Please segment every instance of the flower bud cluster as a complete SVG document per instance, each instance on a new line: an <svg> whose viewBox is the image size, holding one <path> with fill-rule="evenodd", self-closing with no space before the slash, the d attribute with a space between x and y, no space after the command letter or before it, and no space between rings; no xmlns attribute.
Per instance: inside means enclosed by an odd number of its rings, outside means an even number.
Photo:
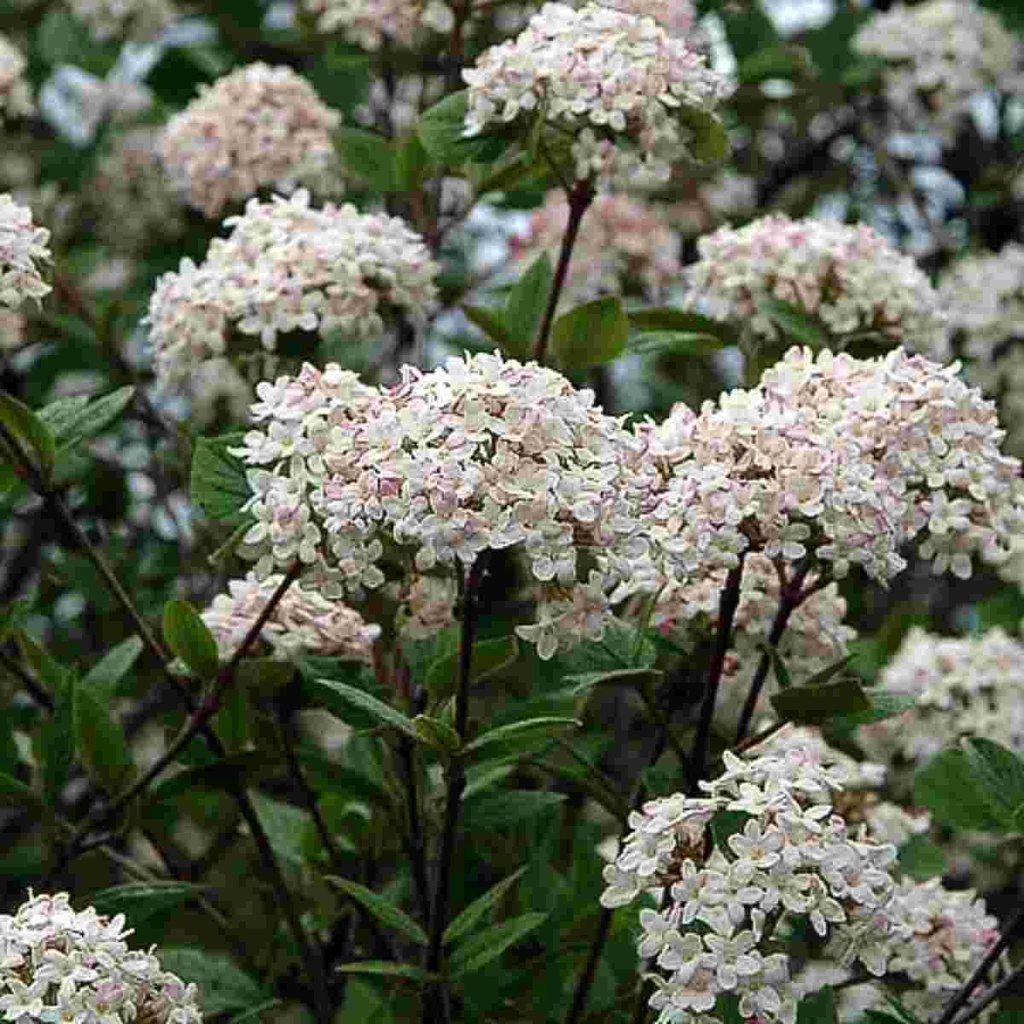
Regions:
<svg viewBox="0 0 1024 1024"><path fill-rule="evenodd" d="M42 280L39 264L50 262L51 255L47 245L50 233L47 229L34 225L30 208L18 205L9 194L0 194L0 303L14 309L27 299L39 300L51 291L51 287Z"/></svg>
<svg viewBox="0 0 1024 1024"><path fill-rule="evenodd" d="M899 252L871 227L817 219L792 220L784 214L771 214L736 230L726 226L698 240L699 261L689 269L687 303L705 309L717 319L740 321L759 338L776 342L783 334L764 305L765 300L782 300L821 320L833 335L842 335L870 331L913 350L941 360L948 352L946 333L935 290L912 258Z"/></svg>
<svg viewBox="0 0 1024 1024"><path fill-rule="evenodd" d="M106 1024L202 1024L195 984L186 985L173 973L163 970L153 951L130 950L125 940L132 932L124 930L124 914L108 920L91 907L77 914L71 907L67 893L33 896L12 915L0 915L0 1012L7 1021L102 1021Z"/></svg>
<svg viewBox="0 0 1024 1024"><path fill-rule="evenodd" d="M969 379L998 401L1002 420L1009 433L1008 447L1015 452L1024 451L1024 345L1018 343L1024 339L1024 246L1010 242L998 253L965 256L952 265L939 280L938 295L951 332L962 340L962 354L967 357L966 373Z"/></svg>
<svg viewBox="0 0 1024 1024"><path fill-rule="evenodd" d="M322 103L310 83L286 66L272 67L260 61L235 70L210 85L201 86L199 96L167 123L161 143L161 157L169 176L188 202L209 217L216 217L228 203L247 199L263 187L289 193L301 183L322 193L337 191L336 158L330 133L340 124L341 115Z"/></svg>
<svg viewBox="0 0 1024 1024"><path fill-rule="evenodd" d="M0 32L0 127L2 127L5 119L19 117L32 113L34 108L29 85L24 76L27 66L27 61L19 49L4 35Z"/></svg>
<svg viewBox="0 0 1024 1024"><path fill-rule="evenodd" d="M998 16L973 0L928 0L911 6L896 2L888 11L876 12L851 40L854 50L865 56L881 58L887 62L884 77L887 97L898 113L916 129L926 124L951 140L959 118L968 113L971 97L993 88L1011 92L1020 91L1024 85L1021 73L1024 62L1024 46L1003 25Z"/></svg>
<svg viewBox="0 0 1024 1024"><path fill-rule="evenodd" d="M296 330L323 333L338 328L352 335L367 337L384 332L383 313L389 308L403 309L416 324L425 321L436 296L434 281L438 269L421 238L400 219L380 214L360 214L353 205L310 208L308 193L301 189L288 199L275 196L272 202L249 201L243 214L224 221L233 230L227 239L214 239L201 266L183 258L179 271L166 273L158 281L150 302L148 320L155 351L155 368L158 380L183 380L201 361L230 352L232 332L257 339L264 350L275 351L277 334Z"/></svg>
<svg viewBox="0 0 1024 1024"><path fill-rule="evenodd" d="M67 0L67 4L74 16L85 24L94 40L102 42L128 35L136 39L151 39L161 33L177 15L176 7L167 0Z"/></svg>
<svg viewBox="0 0 1024 1024"><path fill-rule="evenodd" d="M370 663L373 644L381 634L380 626L366 623L360 614L339 601L327 599L317 592L292 585L285 592L261 630L260 639L271 648L275 657L285 659L303 655L342 657ZM229 593L217 595L202 617L217 642L222 660L230 660L284 579L277 573L259 581L251 572L243 579L229 581Z"/></svg>
<svg viewBox="0 0 1024 1024"><path fill-rule="evenodd" d="M566 307L607 294L621 294L629 282L636 282L648 300L655 301L681 272L678 237L664 222L661 211L649 204L622 194L601 193L594 199L580 225L562 295ZM548 193L542 206L534 211L524 235L512 240L513 251L523 265L531 262L542 250L547 252L555 263L568 220L569 210L564 191L559 189Z"/></svg>
<svg viewBox="0 0 1024 1024"><path fill-rule="evenodd" d="M680 403L662 425L644 427L651 459L662 473L663 483L644 510L649 538L667 554L668 570L686 578L737 565L741 552L760 552L782 565L797 565L810 556L837 578L856 565L884 584L907 565L899 550L915 540L936 573L949 570L961 578L970 577L974 552L998 562L1020 522L1020 462L999 453L1002 438L993 404L956 377L957 366L946 367L899 349L873 361L794 347L753 389L728 392L696 413Z"/></svg>
<svg viewBox="0 0 1024 1024"><path fill-rule="evenodd" d="M547 3L518 37L485 51L474 67L462 72L469 91L464 135L476 136L490 127L538 119L577 136L574 151L577 178L611 171L617 146L625 143L635 148L647 170L656 177L667 177L669 163L687 155L691 134L679 115L688 110L710 116L728 89L725 79L708 67L706 58L652 19L590 3L577 10L564 3Z"/></svg>
<svg viewBox="0 0 1024 1024"><path fill-rule="evenodd" d="M1024 645L999 628L961 638L939 637L916 627L909 632L898 651L882 672L878 683L890 692L913 697L916 705L901 716L860 728L860 744L873 756L889 761L896 757L920 765L964 735L983 736L1024 754L1024 681L1020 676L1024 659Z"/></svg>
<svg viewBox="0 0 1024 1024"><path fill-rule="evenodd" d="M299 376L259 384L252 412L256 425L236 452L251 468L247 475L253 495L246 507L257 521L244 538L243 552L257 558L260 577L299 558L327 597L383 584L385 547L405 572L454 574L469 567L484 549L520 548L532 579L543 585L537 627L520 626L520 635L537 644L542 658L583 635L597 636L608 613L604 589L647 553L637 513L644 446L617 421L594 407L594 392L576 389L558 372L492 355L453 358L428 374L405 366L399 384L380 389L363 386L353 374L331 364L322 372L306 364ZM584 585L576 581L579 549L588 548L599 568Z"/></svg>
<svg viewBox="0 0 1024 1024"><path fill-rule="evenodd" d="M322 33L339 32L349 41L369 51L379 51L386 40L409 49L418 43L426 30L442 33L450 31L454 23L454 15L449 5L441 0L303 0L303 7L317 18L317 27Z"/></svg>

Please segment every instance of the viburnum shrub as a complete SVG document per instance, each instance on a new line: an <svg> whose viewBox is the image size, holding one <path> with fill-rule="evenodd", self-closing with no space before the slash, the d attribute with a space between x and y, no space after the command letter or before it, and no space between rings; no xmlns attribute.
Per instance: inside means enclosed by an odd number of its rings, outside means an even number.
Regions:
<svg viewBox="0 0 1024 1024"><path fill-rule="evenodd" d="M407 1024L1012 1024L1024 1015L1020 880L1024 865L1024 488L1017 379L1024 307L1024 127L1019 3L846 4L817 14L721 0L353 0L7 3L0 12L0 1019L15 1024Z"/></svg>

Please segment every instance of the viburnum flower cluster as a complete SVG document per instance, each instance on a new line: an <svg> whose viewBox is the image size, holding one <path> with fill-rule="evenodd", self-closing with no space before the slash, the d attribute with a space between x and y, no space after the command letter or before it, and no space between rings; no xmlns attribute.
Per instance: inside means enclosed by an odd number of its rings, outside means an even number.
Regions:
<svg viewBox="0 0 1024 1024"><path fill-rule="evenodd" d="M725 664L716 715L734 729L782 596L778 569L763 554L754 553L745 559L739 602L734 618L730 648ZM777 650L798 683L845 656L848 643L856 637L856 630L844 623L846 604L834 582L814 591L793 610ZM727 571L723 569L685 581L671 577L659 593L649 624L687 647L703 636L711 636L717 624L719 602Z"/></svg>
<svg viewBox="0 0 1024 1024"><path fill-rule="evenodd" d="M325 33L339 32L349 41L370 51L380 50L386 40L403 47L410 48L420 42L425 30L441 33L450 31L454 23L454 14L450 6L442 0L303 0L303 7L316 17L318 30Z"/></svg>
<svg viewBox="0 0 1024 1024"><path fill-rule="evenodd" d="M254 338L265 351L275 351L278 334L297 330L323 334L336 328L356 337L372 337L384 332L384 316L390 308L402 310L416 325L425 321L435 299L437 267L422 239L399 218L358 212L353 205L311 207L309 193L301 189L288 199L275 196L271 202L249 201L243 215L227 218L223 224L233 230L227 238L214 239L202 265L183 258L179 271L166 273L158 281L150 302L148 317L158 380L181 381L202 361L241 349L235 335Z"/></svg>
<svg viewBox="0 0 1024 1024"><path fill-rule="evenodd" d="M606 592L617 567L623 571L646 552L636 512L643 446L618 421L594 408L594 392L578 389L554 370L482 354L450 360L427 374L406 365L398 385L381 389L363 386L355 375L331 364L322 372L307 364L299 375L259 384L252 414L257 426L235 452L251 467L246 475L253 495L246 507L255 519L241 551L257 559L260 578L299 559L309 567L307 575L328 598L383 585L389 563L403 573L457 575L487 549L519 548L530 578L543 586L537 624L517 630L546 658L583 636L598 638L610 613ZM588 549L599 569L584 583L576 582L579 549Z"/></svg>
<svg viewBox="0 0 1024 1024"><path fill-rule="evenodd" d="M668 33L673 36L693 35L697 19L696 7L692 0L596 0L599 5L641 17L651 17L665 28ZM576 6L584 6L578 2Z"/></svg>
<svg viewBox="0 0 1024 1024"><path fill-rule="evenodd" d="M734 566L745 552L760 552L785 569L811 559L821 571L842 578L854 564L884 584L907 565L900 549L915 541L934 571L970 577L974 552L996 562L1005 556L1021 520L1020 461L1000 454L1001 432L993 404L956 377L957 365L945 367L899 348L873 361L793 347L754 389L729 391L697 413L679 403L662 424L641 427L663 481L643 510L649 537L667 556L665 572L687 579Z"/></svg>
<svg viewBox="0 0 1024 1024"><path fill-rule="evenodd" d="M995 937L994 922L973 904L973 893L964 901L973 911L956 937L928 944L928 925L957 928L932 914L948 894L939 888L920 894L915 883L896 883L896 847L875 841L865 828L854 829L833 808L844 778L839 765L825 766L816 747L791 744L784 752L761 754L746 761L726 752L724 773L712 782L701 782L704 798L677 795L650 801L629 816L629 829L615 862L603 869L607 887L600 899L605 908L624 906L643 894L667 896L659 909L641 909L638 955L648 960L656 986L649 1005L659 1011L658 1024L691 1024L720 1018L699 1016L721 1010L720 996L736 996L741 1017L793 1024L798 1001L785 946L795 927L805 921L819 938L827 940L827 955L847 968L858 964L875 978L900 973L930 996L950 977L966 975ZM741 811L747 821L714 850L707 825L718 811ZM925 951L932 956L943 981L924 978L920 970Z"/></svg>
<svg viewBox="0 0 1024 1024"><path fill-rule="evenodd" d="M41 277L41 265L50 261L51 255L47 245L50 231L33 223L31 210L16 203L9 194L0 194L0 303L14 309L27 299L39 300L52 289Z"/></svg>
<svg viewBox="0 0 1024 1024"><path fill-rule="evenodd" d="M873 331L893 342L941 360L948 352L945 325L934 288L912 258L900 253L871 227L814 219L792 220L784 214L771 214L738 229L724 227L698 240L699 259L688 271L688 303L706 311L716 319L741 321L756 337L775 342L783 333L764 306L765 299L782 300L819 319L834 336Z"/></svg>
<svg viewBox="0 0 1024 1024"><path fill-rule="evenodd" d="M562 293L562 300L567 307L606 294L620 294L630 280L636 282L648 300L655 301L681 272L678 236L665 224L661 211L646 202L618 193L601 193L594 198L580 226ZM512 251L524 267L545 250L556 261L569 216L568 203L563 190L552 190L546 195L544 204L533 212L526 232L512 240Z"/></svg>
<svg viewBox="0 0 1024 1024"><path fill-rule="evenodd" d="M127 35L137 39L150 39L160 34L174 19L178 13L174 5L166 0L67 0L67 5L76 18L85 23L95 41L102 42Z"/></svg>
<svg viewBox="0 0 1024 1024"><path fill-rule="evenodd" d="M920 765L963 736L977 735L991 739L1017 752L1024 754L1024 680L1020 674L1024 661L1024 644L999 628L962 638L940 637L916 627L909 632L898 651L882 671L878 682L886 691L913 697L916 705L901 716L860 728L860 744L873 756L890 762L895 758Z"/></svg>
<svg viewBox="0 0 1024 1024"><path fill-rule="evenodd" d="M34 106L29 85L24 76L27 65L27 61L19 49L4 35L0 32L0 127L2 127L5 119L19 117L32 113Z"/></svg>
<svg viewBox="0 0 1024 1024"><path fill-rule="evenodd" d="M938 292L948 325L967 360L966 372L969 379L998 401L1003 424L1008 429L1010 449L1024 451L1024 346L1018 342L1024 341L1024 246L1011 241L1000 252L965 256L954 263L940 278Z"/></svg>
<svg viewBox="0 0 1024 1024"><path fill-rule="evenodd" d="M291 586L285 592L261 630L260 639L272 649L274 656L283 659L303 655L342 657L370 663L373 644L381 634L381 626L367 623L358 612L339 601L327 599L317 592ZM217 595L202 617L217 642L222 660L228 660L234 654L285 577L275 574L260 581L251 573L243 579L229 581L229 593Z"/></svg>
<svg viewBox="0 0 1024 1024"><path fill-rule="evenodd" d="M577 10L563 3L547 3L515 40L509 40L484 52L473 68L462 71L468 90L464 135L472 136L516 122L526 125L539 118L556 129L572 133L576 177L583 179L615 170L617 147L624 144L637 150L632 154L653 177L665 179L671 163L687 155L692 131L685 126L687 112L713 116L714 109L729 90L725 79L709 68L705 57L652 19L590 3Z"/></svg>
<svg viewBox="0 0 1024 1024"><path fill-rule="evenodd" d="M0 915L0 1010L5 1020L21 1024L33 1021L102 1021L106 1024L202 1024L195 984L186 984L171 972L163 970L153 951L131 950L125 941L132 933L124 928L124 914L108 919L90 907L79 913L72 909L67 893L33 895L12 915Z"/></svg>
<svg viewBox="0 0 1024 1024"><path fill-rule="evenodd" d="M886 11L876 11L851 41L854 50L865 56L881 58L887 62L884 77L887 97L909 126L918 129L925 125L951 140L959 118L968 113L971 97L992 88L1015 93L1024 89L1024 46L1003 25L998 16L973 0L929 0L910 6L898 2Z"/></svg>
<svg viewBox="0 0 1024 1024"><path fill-rule="evenodd" d="M336 157L330 133L340 124L341 114L322 103L312 86L288 66L273 67L260 62L239 68L209 85L200 86L200 95L167 123L161 143L161 157L168 174L190 204L209 217L216 217L228 203L249 199L262 187L290 194L300 183L321 193L337 191Z"/></svg>

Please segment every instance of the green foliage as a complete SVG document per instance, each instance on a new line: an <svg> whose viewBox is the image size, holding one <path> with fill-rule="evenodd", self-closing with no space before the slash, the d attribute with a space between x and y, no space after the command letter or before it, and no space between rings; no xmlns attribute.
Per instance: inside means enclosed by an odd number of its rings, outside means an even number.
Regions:
<svg viewBox="0 0 1024 1024"><path fill-rule="evenodd" d="M176 599L165 605L163 616L163 632L165 641L170 651L184 663L199 679L213 679L219 670L219 655L216 642L202 618L187 601Z"/></svg>
<svg viewBox="0 0 1024 1024"><path fill-rule="evenodd" d="M625 348L629 330L629 320L618 297L607 296L579 306L559 316L552 325L551 336L552 353L559 366L568 373L614 360Z"/></svg>
<svg viewBox="0 0 1024 1024"><path fill-rule="evenodd" d="M411 917L390 901L362 885L351 880L329 875L328 881L334 886L353 898L384 925L402 934L407 938L420 945L426 946L429 940L427 934Z"/></svg>
<svg viewBox="0 0 1024 1024"><path fill-rule="evenodd" d="M42 419L21 402L0 390L0 428L3 432L0 436L0 454L14 469L16 474L21 475L27 467L44 486L47 482L53 469L56 454L56 445L53 435Z"/></svg>
<svg viewBox="0 0 1024 1024"><path fill-rule="evenodd" d="M213 439L199 438L196 444L191 469L191 493L193 501L212 519L221 520L234 527L246 521L246 516L239 511L251 495L242 463L228 452L230 448L239 446L244 438L244 433L237 433Z"/></svg>

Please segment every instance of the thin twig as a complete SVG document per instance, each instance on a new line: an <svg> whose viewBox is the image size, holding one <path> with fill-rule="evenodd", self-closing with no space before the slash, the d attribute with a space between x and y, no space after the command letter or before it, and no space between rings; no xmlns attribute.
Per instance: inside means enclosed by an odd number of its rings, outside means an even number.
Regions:
<svg viewBox="0 0 1024 1024"><path fill-rule="evenodd" d="M52 713L54 709L54 700L45 690L38 681L13 658L0 649L0 666L15 676L28 692L34 701L47 711Z"/></svg>
<svg viewBox="0 0 1024 1024"><path fill-rule="evenodd" d="M975 1001L971 1002L961 1014L953 1019L952 1024L966 1024L977 1017L1009 987L1024 976L1024 962L1007 976L983 992Z"/></svg>

